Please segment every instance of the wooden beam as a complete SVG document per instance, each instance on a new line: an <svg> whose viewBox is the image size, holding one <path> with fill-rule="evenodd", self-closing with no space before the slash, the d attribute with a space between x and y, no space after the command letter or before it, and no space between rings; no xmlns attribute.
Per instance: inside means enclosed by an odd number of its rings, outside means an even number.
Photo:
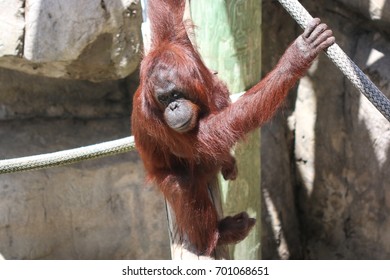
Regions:
<svg viewBox="0 0 390 280"><path fill-rule="evenodd" d="M175 216L170 207L166 201L167 217L168 225L170 241L171 245L171 258L175 260L190 260L225 259L230 259L229 254L227 246L218 246L211 256L199 256L194 249L186 237L179 234L176 227ZM217 178L215 178L215 181L210 183L209 190L209 194L217 210L219 218L223 217L222 211L220 191ZM186 0L186 9L183 20L190 19L191 15L190 9L189 0ZM196 41L194 39L192 31L188 33L192 43Z"/></svg>
<svg viewBox="0 0 390 280"><path fill-rule="evenodd" d="M197 0L191 2L192 17L194 21L198 48L207 66L212 69L217 71L220 78L225 81L232 93L244 91L259 81L261 77L261 1L255 0ZM259 129L248 136L246 140L235 148L235 155L238 162L239 176L236 181L230 182L223 181L221 177L223 210L225 215L231 215L246 210L250 215L258 220L256 226L245 240L238 244L230 247L231 255L234 259L261 259L260 237L261 214L260 165L260 133Z"/></svg>

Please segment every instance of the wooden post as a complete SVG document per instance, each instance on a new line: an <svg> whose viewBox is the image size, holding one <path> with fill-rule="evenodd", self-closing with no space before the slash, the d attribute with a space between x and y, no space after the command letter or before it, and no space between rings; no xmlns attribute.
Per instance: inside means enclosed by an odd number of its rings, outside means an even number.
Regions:
<svg viewBox="0 0 390 280"><path fill-rule="evenodd" d="M218 246L211 257L197 255L194 249L186 237L178 234L175 220L175 216L170 207L168 203L166 202L167 215L169 234L171 245L171 258L174 260L194 260L217 259L228 259L230 258L227 246ZM219 217L223 217L222 210L221 200L221 196L217 177L214 182L210 182L209 189L209 194L217 210ZM186 9L183 20L185 20L191 16L190 9L189 0L186 0ZM196 38L190 37L193 44ZM188 34L191 36L193 34Z"/></svg>
<svg viewBox="0 0 390 280"><path fill-rule="evenodd" d="M212 69L218 71L220 78L225 81L232 93L244 91L259 81L261 77L261 0L197 0L191 2L191 14L195 25L196 41L200 52L207 66ZM260 208L261 195L260 184L260 132L257 130L247 137L244 143L239 144L235 150L235 155L238 161L239 176L236 181L228 182L221 180L223 209L225 215L230 215L242 211L247 211L249 215L257 219L256 227L246 239L237 245L230 247L231 256L235 259L261 259L260 237L261 215Z"/></svg>

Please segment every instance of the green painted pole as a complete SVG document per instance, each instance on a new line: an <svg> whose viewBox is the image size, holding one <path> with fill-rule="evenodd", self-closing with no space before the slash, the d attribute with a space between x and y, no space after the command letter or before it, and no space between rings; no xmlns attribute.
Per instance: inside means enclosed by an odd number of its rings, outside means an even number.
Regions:
<svg viewBox="0 0 390 280"><path fill-rule="evenodd" d="M232 93L245 91L259 81L261 77L261 0L191 0L191 13L195 26L196 43L205 62L208 67L217 71L220 78L225 81ZM224 215L230 215L242 211L247 211L249 215L257 219L256 227L246 239L240 243L230 247L231 257L235 259L261 259L261 253L260 241L261 235L261 218L260 159L260 133L258 129L249 135L243 143L238 144L234 152L238 161L239 177L234 181L221 181L222 202Z"/></svg>

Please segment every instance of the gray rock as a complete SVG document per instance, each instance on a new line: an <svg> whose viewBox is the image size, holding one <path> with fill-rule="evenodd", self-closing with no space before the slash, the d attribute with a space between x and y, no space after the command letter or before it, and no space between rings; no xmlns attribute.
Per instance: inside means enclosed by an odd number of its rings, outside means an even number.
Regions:
<svg viewBox="0 0 390 280"><path fill-rule="evenodd" d="M23 40L25 24L24 17L24 10L23 6L25 1L19 0L14 1L0 0L0 41L0 58L4 56L19 56L23 55L22 51L23 47Z"/></svg>
<svg viewBox="0 0 390 280"><path fill-rule="evenodd" d="M132 73L137 67L140 59L141 45L141 27L142 17L141 8L138 0L127 0L79 1L75 0L63 1L34 0L26 2L26 6L23 11L23 1L14 1L13 5L8 5L7 1L0 1L0 8L5 7L4 14L0 23L0 28L9 32L0 32L0 66L29 73L51 77L99 81L123 78Z"/></svg>

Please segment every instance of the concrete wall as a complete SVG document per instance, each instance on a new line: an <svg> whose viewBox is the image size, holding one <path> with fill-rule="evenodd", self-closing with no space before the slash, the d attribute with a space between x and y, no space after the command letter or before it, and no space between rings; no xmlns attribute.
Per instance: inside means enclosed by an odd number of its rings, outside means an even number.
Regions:
<svg viewBox="0 0 390 280"><path fill-rule="evenodd" d="M131 134L130 119L131 98L138 84L137 69L140 59L142 42L140 37L141 11L139 2L130 0L76 1L48 1L44 0L0 1L0 159L5 159L51 152L117 139ZM162 198L155 188L145 184L143 168L136 152L52 169L6 175L0 175L0 254L6 259L165 259L170 257L170 251L164 204Z"/></svg>
<svg viewBox="0 0 390 280"><path fill-rule="evenodd" d="M301 80L295 92L292 92L285 107L274 120L263 128L262 159L262 183L264 196L263 239L263 258L345 259L386 259L390 257L390 198L389 194L390 180L387 174L389 167L390 126L386 119L348 82L323 54L313 66L308 75ZM319 17L333 29L338 43L344 50L386 95L390 97L390 25L389 21L390 1L371 0L311 1L301 1L313 16ZM301 32L297 26L276 1L264 1L263 38L263 71L269 71L290 41Z"/></svg>
<svg viewBox="0 0 390 280"><path fill-rule="evenodd" d="M169 242L166 223L165 208L162 198L152 186L145 185L143 168L136 152L96 160L88 161L64 167L6 175L0 175L0 253L7 259L162 259L169 258ZM137 84L137 76L122 80L99 83L38 77L0 68L0 102L1 106L0 135L0 158L5 159L69 149L116 139L130 135L130 93Z"/></svg>

